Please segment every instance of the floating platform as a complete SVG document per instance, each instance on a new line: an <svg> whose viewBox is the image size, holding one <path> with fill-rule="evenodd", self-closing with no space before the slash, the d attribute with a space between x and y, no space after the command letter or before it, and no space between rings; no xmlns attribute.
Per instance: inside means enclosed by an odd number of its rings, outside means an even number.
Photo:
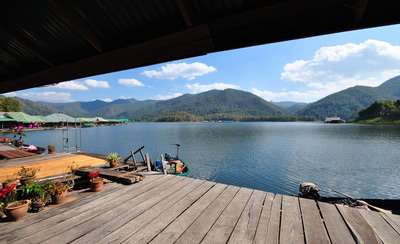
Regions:
<svg viewBox="0 0 400 244"><path fill-rule="evenodd" d="M101 166L106 164L107 162L103 159L85 155L68 153L56 153L54 154L43 154L39 155L35 154L31 155L21 158L9 159L0 161L0 183L1 183L7 180L7 176L10 176L18 172L21 168L23 166L27 168L38 168L41 170L36 173L37 179L49 177L63 174L70 173L70 169L69 166L80 167Z"/></svg>
<svg viewBox="0 0 400 244"><path fill-rule="evenodd" d="M400 243L400 216L356 209L294 197L185 177L168 175L146 175L145 179L138 184L126 185L112 183L106 185L104 190L63 205L34 214L30 214L18 222L0 222L1 243L164 243L312 243Z"/></svg>

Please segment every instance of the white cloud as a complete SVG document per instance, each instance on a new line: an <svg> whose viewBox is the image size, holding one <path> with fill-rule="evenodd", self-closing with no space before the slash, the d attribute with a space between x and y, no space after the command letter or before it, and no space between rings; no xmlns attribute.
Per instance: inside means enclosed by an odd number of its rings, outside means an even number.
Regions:
<svg viewBox="0 0 400 244"><path fill-rule="evenodd" d="M103 99L98 99L105 102L110 102L114 101L110 98L105 98Z"/></svg>
<svg viewBox="0 0 400 244"><path fill-rule="evenodd" d="M7 97L13 97L17 96L17 93L15 92L7 92L9 93L0 94Z"/></svg>
<svg viewBox="0 0 400 244"><path fill-rule="evenodd" d="M111 88L107 81L99 81L91 79L88 79L84 81L84 85L85 84L88 86L98 88Z"/></svg>
<svg viewBox="0 0 400 244"><path fill-rule="evenodd" d="M120 79L119 78L118 83L121 85L129 87L135 87L135 86L139 87L143 87L144 85L143 83L135 79Z"/></svg>
<svg viewBox="0 0 400 244"><path fill-rule="evenodd" d="M121 96L118 98L123 99L132 99L134 97Z"/></svg>
<svg viewBox="0 0 400 244"><path fill-rule="evenodd" d="M254 88L252 88L252 93L268 101L276 101L274 102L283 101L287 101L308 102L312 102L317 100L322 97L329 95L330 93L326 91L318 90L312 90L303 92L295 91L274 92L266 90L261 90Z"/></svg>
<svg viewBox="0 0 400 244"><path fill-rule="evenodd" d="M386 42L375 40L368 40L359 44L350 43L343 45L327 47L323 47L316 51L312 60L297 60L291 63L286 64L281 75L281 79L295 82L299 82L314 90L305 92L305 94L330 94L357 85L374 86L378 86L388 79L400 74L400 46L396 46Z"/></svg>
<svg viewBox="0 0 400 244"><path fill-rule="evenodd" d="M73 81L62 82L55 85L50 85L46 87L48 88L64 89L69 90L88 90L88 87L87 87L81 83L73 80Z"/></svg>
<svg viewBox="0 0 400 244"><path fill-rule="evenodd" d="M221 83L216 83L205 85L201 85L198 83L194 83L196 84L186 84L185 87L186 88L192 91L192 93L198 93L207 91L215 89L220 90L222 90L230 88L235 89L239 89L239 86L231 84Z"/></svg>
<svg viewBox="0 0 400 244"><path fill-rule="evenodd" d="M21 94L21 96L29 99L37 101L56 102L72 102L71 94L66 92L29 92Z"/></svg>
<svg viewBox="0 0 400 244"><path fill-rule="evenodd" d="M151 70L142 72L142 74L146 76L151 78L162 79L167 79L172 80L176 79L180 77L188 80L192 80L199 76L205 75L205 74L216 71L216 67L206 65L206 64L198 62L193 63L173 63L162 66L160 71L156 70Z"/></svg>
<svg viewBox="0 0 400 244"><path fill-rule="evenodd" d="M184 95L181 93L172 93L174 94L162 95L157 95L152 98L155 100L166 100L178 97Z"/></svg>

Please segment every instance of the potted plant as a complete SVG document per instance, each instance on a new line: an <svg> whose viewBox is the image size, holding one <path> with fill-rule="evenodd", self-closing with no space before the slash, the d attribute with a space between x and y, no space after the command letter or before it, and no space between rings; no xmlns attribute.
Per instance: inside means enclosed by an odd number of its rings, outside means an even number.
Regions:
<svg viewBox="0 0 400 244"><path fill-rule="evenodd" d="M89 176L90 179L91 191L96 192L102 191L104 182L103 179L104 178L99 177L100 173L99 171L95 172L90 172L88 176Z"/></svg>
<svg viewBox="0 0 400 244"><path fill-rule="evenodd" d="M71 187L69 184L61 182L57 182L51 181L47 184L46 189L48 193L51 197L52 201L52 203L56 204L60 204L65 202L66 200L68 189L72 188Z"/></svg>
<svg viewBox="0 0 400 244"><path fill-rule="evenodd" d="M17 174L14 174L10 176L7 176L7 180L6 181L2 183L2 187L5 188L10 188L12 184L13 185L17 183Z"/></svg>
<svg viewBox="0 0 400 244"><path fill-rule="evenodd" d="M28 200L24 200L16 201L16 195L15 193L17 184L13 184L10 188L4 188L0 189L0 206L7 217L8 220L12 221L16 221L22 218L26 215L28 208L29 202Z"/></svg>
<svg viewBox="0 0 400 244"><path fill-rule="evenodd" d="M47 145L48 151L49 154L54 154L56 152L56 148L54 144L49 144Z"/></svg>
<svg viewBox="0 0 400 244"><path fill-rule="evenodd" d="M38 212L42 210L43 210L47 200L48 194L45 188L42 184L34 183L30 184L28 184L24 185L19 188L21 197L25 199L31 200L31 207L30 205L31 212Z"/></svg>
<svg viewBox="0 0 400 244"><path fill-rule="evenodd" d="M111 153L106 156L106 159L109 164L111 168L115 168L119 162L120 158L121 159L118 154L118 153L114 152L116 153Z"/></svg>
<svg viewBox="0 0 400 244"><path fill-rule="evenodd" d="M26 168L23 166L21 166L22 169L17 173L20 178L20 182L22 185L29 184L33 183L36 179L36 173L41 169L39 168Z"/></svg>

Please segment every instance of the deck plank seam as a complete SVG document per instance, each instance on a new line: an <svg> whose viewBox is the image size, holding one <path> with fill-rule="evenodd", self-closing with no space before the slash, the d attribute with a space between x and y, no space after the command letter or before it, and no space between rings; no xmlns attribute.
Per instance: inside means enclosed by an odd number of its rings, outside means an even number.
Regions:
<svg viewBox="0 0 400 244"><path fill-rule="evenodd" d="M203 211L193 220L191 224L187 226L186 230L191 228L190 227L198 220L196 219L199 219L203 212L205 212L213 202L217 200L228 187L228 185L225 185L225 186L224 190L219 193L215 198L214 200L209 203L207 207L205 207ZM178 240L179 240L181 236L186 232L184 230L176 239L174 243Z"/></svg>
<svg viewBox="0 0 400 244"><path fill-rule="evenodd" d="M231 233L230 234L227 240L228 240L227 242L228 244L231 239L232 235L233 234L236 227L239 221L244 213L244 211L251 198L254 193L255 189L254 191L253 189L249 197L246 202L246 204L244 204L244 208L243 208L241 213L234 226Z"/></svg>
<svg viewBox="0 0 400 244"><path fill-rule="evenodd" d="M279 221L278 236L278 241L279 243L281 239L281 235L282 221L282 211L283 203L283 199L282 197L280 204L280 212L279 210L280 214Z"/></svg>
<svg viewBox="0 0 400 244"><path fill-rule="evenodd" d="M251 243L254 243L256 236L257 231L259 227L260 222L263 209L264 208L265 200L267 196L267 194L265 194L263 200L261 204L261 208L259 214L257 223L256 228L256 230L253 237L251 241Z"/></svg>
<svg viewBox="0 0 400 244"><path fill-rule="evenodd" d="M385 215L385 213L379 213L379 214L384 220L385 221L389 224L387 225L390 225L395 232L400 235L400 231L399 231L395 228L396 227L392 225L396 223L392 223L387 220L389 219L385 219L389 217L386 217L386 218L381 215Z"/></svg>
<svg viewBox="0 0 400 244"><path fill-rule="evenodd" d="M325 229L325 231L329 239L330 243L333 243L332 239L328 230L328 228L323 215L318 201L316 201L316 203L320 216L321 219Z"/></svg>
<svg viewBox="0 0 400 244"><path fill-rule="evenodd" d="M203 236L199 242L200 243L202 243L204 239L207 235L208 231L211 230L216 223L217 221L224 212L229 205L236 196L238 193L240 189L239 187L238 189L230 200L223 209L215 220L214 222ZM185 232L182 233L182 234L183 235ZM192 225L194 223L193 221Z"/></svg>
<svg viewBox="0 0 400 244"><path fill-rule="evenodd" d="M303 213L300 202L299 197L296 198L298 203L300 214L302 227L303 233L304 243L307 243L305 228L304 223Z"/></svg>
<svg viewBox="0 0 400 244"><path fill-rule="evenodd" d="M179 214L167 225L156 235L150 240L149 241L148 243L150 243L160 234L166 229L177 219L183 214L194 204L208 192L213 188L214 188L217 183L212 181L213 185L193 202L188 206ZM201 185L205 183L206 181L201 184Z"/></svg>
<svg viewBox="0 0 400 244"><path fill-rule="evenodd" d="M212 183L207 181L201 180L198 181L202 181L202 183L198 185L195 189L192 190L192 192L194 192L204 186L202 186L208 183ZM117 242L122 243L129 243L128 240L135 234L132 234ZM189 193L188 195L178 201L176 204L178 204L183 201L187 200L188 196L192 193ZM159 233L149 240L146 242L148 243L150 242L162 232L166 227L164 227ZM197 198L195 201L202 196L202 195L198 197ZM171 222L167 224L168 227L171 223ZM181 178L186 178L184 177L183 177ZM213 183L215 184L216 183L212 182ZM209 190L208 188L207 192ZM187 209L183 210L186 211L186 210ZM210 188L212 188L211 186ZM176 219L175 217L174 219ZM153 221L154 223L154 220Z"/></svg>
<svg viewBox="0 0 400 244"><path fill-rule="evenodd" d="M341 217L346 225L352 236L355 242L358 243L362 243L362 241L360 242L360 241L356 234L351 227L350 223L348 223L341 212L336 204L334 204L336 209L337 209Z"/></svg>

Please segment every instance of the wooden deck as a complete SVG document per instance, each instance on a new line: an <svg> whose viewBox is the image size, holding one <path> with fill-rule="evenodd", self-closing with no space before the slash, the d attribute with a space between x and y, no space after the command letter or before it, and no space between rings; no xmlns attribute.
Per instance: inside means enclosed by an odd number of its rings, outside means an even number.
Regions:
<svg viewBox="0 0 400 244"><path fill-rule="evenodd" d="M73 165L76 167L99 166L106 164L105 160L97 158L84 155L80 155L68 153L56 153L54 154L48 154L36 155L28 157L12 159L4 160L0 161L0 183L1 183L7 180L7 176L11 176L16 173L20 170L22 166L30 168L40 168L40 171L37 172L37 178L43 178L67 173L71 172L68 166Z"/></svg>
<svg viewBox="0 0 400 244"><path fill-rule="evenodd" d="M0 242L5 243L150 243L297 243L400 243L400 216L360 210L302 199L295 197L276 194L179 176L149 175L142 182L131 185L108 184L103 191L54 208L30 215L18 222L0 222Z"/></svg>

